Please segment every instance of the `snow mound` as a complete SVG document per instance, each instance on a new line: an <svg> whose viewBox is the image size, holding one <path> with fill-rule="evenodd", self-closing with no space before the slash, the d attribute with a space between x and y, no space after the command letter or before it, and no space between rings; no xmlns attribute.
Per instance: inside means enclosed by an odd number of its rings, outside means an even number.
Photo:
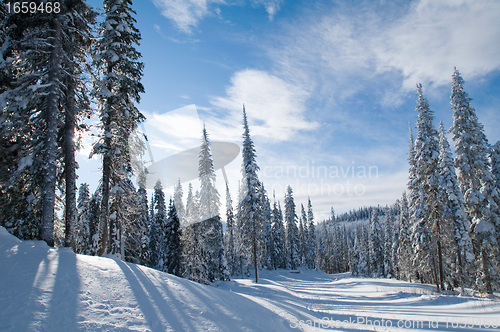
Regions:
<svg viewBox="0 0 500 332"><path fill-rule="evenodd" d="M108 258L95 257L75 254L68 248L54 249L39 241L21 241L0 227L0 330L5 331L203 331L211 330L224 331L278 331L289 330L289 323L269 310L240 295L213 287L199 284L145 267Z"/></svg>

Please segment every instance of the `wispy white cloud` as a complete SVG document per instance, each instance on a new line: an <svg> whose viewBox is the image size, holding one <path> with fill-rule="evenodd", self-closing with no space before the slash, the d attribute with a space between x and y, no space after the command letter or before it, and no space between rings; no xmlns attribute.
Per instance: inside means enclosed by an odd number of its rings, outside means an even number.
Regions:
<svg viewBox="0 0 500 332"><path fill-rule="evenodd" d="M232 5L245 4L243 3L235 3L227 2L224 0L153 0L154 4L161 10L161 14L168 19L174 22L178 29L188 34L192 33L192 29L196 27L200 21L204 19L206 16L213 15L221 17L221 12L220 5ZM257 6L263 6L268 14L269 20L273 19L275 15L279 10L284 1L285 0L250 0L250 3Z"/></svg>
<svg viewBox="0 0 500 332"><path fill-rule="evenodd" d="M180 30L186 33L191 33L193 28L197 26L198 22L210 13L210 6L213 4L220 4L225 2L222 0L153 0L155 5L161 10L161 14L175 23Z"/></svg>
<svg viewBox="0 0 500 332"><path fill-rule="evenodd" d="M403 86L408 89L413 89L416 82L428 83L438 85L449 84L451 74L454 66L458 67L464 75L470 79L483 75L500 68L500 22L499 18L500 8L500 2L493 0L450 0L444 1L422 0L413 5L405 16L391 23L379 38L374 38L372 44L377 60L377 67L380 71L395 69L400 71L403 75Z"/></svg>
<svg viewBox="0 0 500 332"><path fill-rule="evenodd" d="M201 133L203 125L199 118L195 105L190 105L162 114L151 112L143 111L147 119L144 126L148 139L151 148L155 159L160 159L172 154L198 146L200 142Z"/></svg>
<svg viewBox="0 0 500 332"><path fill-rule="evenodd" d="M252 0L253 4L260 5L264 6L269 17L269 20L273 20L275 14L278 12L284 1L285 0Z"/></svg>
<svg viewBox="0 0 500 332"><path fill-rule="evenodd" d="M380 5L365 1L363 6L354 7L350 2L337 2L336 6L322 7L308 11L301 20L288 26L284 34L275 40L268 48L269 54L284 74L300 81L308 80L310 86L316 86L319 93L332 94L337 98L349 97L363 88L384 78L381 74L392 73L391 79L399 81L399 85L390 86L387 97L382 96L379 103L388 103L388 99L398 101L397 95L413 89L418 82L434 85L449 84L453 67L457 66L467 78L475 78L500 68L500 21L498 17L500 2L492 0L449 0L443 1L419 0L406 7L393 7L382 10Z"/></svg>
<svg viewBox="0 0 500 332"><path fill-rule="evenodd" d="M305 102L309 96L307 91L296 85L292 84L264 71L254 70L244 70L234 74L231 80L231 84L226 90L226 96L220 96L212 97L211 103L215 108L225 110L237 110L229 121L236 123L240 123L242 104L245 105L254 136L261 136L271 140L279 141L290 139L297 131L315 129L319 124L304 118Z"/></svg>

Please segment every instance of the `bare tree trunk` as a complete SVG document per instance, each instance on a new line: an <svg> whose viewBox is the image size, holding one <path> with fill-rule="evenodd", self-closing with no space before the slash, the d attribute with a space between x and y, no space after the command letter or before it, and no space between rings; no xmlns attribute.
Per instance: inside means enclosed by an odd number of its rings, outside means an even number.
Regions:
<svg viewBox="0 0 500 332"><path fill-rule="evenodd" d="M464 279L463 274L465 273L463 270L463 261L459 245L458 244L456 240L456 245L457 265L457 271L459 286L461 290L461 293L465 294L464 283Z"/></svg>
<svg viewBox="0 0 500 332"><path fill-rule="evenodd" d="M54 246L54 213L56 182L57 160L57 144L59 105L58 95L59 74L61 60L59 55L61 27L58 19L54 17L53 24L54 33L53 35L52 48L49 66L48 81L51 86L51 90L47 98L47 103L45 111L45 121L46 121L44 158L45 160L43 171L42 194L41 239L45 241L49 246Z"/></svg>
<svg viewBox="0 0 500 332"><path fill-rule="evenodd" d="M65 223L66 227L65 234L65 247L72 247L75 251L74 236L74 229L77 217L76 196L76 168L74 134L76 122L75 117L76 110L75 99L75 85L72 81L67 88L67 97L65 117L64 140L64 156L66 189L65 204Z"/></svg>
<svg viewBox="0 0 500 332"><path fill-rule="evenodd" d="M259 281L257 255L257 242L256 233L255 235L254 233L253 244L253 256L255 275L255 283L258 283ZM254 232L255 233L255 229Z"/></svg>
<svg viewBox="0 0 500 332"><path fill-rule="evenodd" d="M491 285L489 272L487 259L486 254L487 256L486 251L483 245L481 243L481 254L480 252L481 258L481 268L483 276L482 275L483 282L484 282L487 294L493 294L493 293Z"/></svg>
<svg viewBox="0 0 500 332"><path fill-rule="evenodd" d="M100 223L102 224L101 245L97 253L100 257L104 254L108 246L109 236L109 204L110 188L111 166L111 158L109 150L111 146L111 133L110 116L109 114L105 121L104 130L104 145L106 150L103 157L103 166L102 189L102 195L100 217Z"/></svg>
<svg viewBox="0 0 500 332"><path fill-rule="evenodd" d="M443 264L442 253L441 242L439 238L438 237L437 244L438 263L439 281L439 286L441 290L444 290L444 277Z"/></svg>

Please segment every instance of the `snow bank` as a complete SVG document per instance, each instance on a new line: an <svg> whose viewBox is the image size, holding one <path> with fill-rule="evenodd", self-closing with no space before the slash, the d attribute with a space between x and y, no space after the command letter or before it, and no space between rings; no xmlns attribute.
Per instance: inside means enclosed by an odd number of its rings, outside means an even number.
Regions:
<svg viewBox="0 0 500 332"><path fill-rule="evenodd" d="M5 331L155 331L204 331L208 330L227 331L280 331L289 329L289 324L269 310L242 296L213 287L198 284L148 268L111 259L74 254L69 248L54 249L39 241L21 241L9 234L4 228L0 228L0 330Z"/></svg>

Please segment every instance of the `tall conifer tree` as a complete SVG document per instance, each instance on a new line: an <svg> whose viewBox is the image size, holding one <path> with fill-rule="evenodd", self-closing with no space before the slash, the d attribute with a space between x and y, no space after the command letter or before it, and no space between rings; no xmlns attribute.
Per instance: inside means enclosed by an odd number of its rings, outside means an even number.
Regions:
<svg viewBox="0 0 500 332"><path fill-rule="evenodd" d="M307 247L307 257L306 259L308 268L312 269L316 268L316 231L314 221L314 216L312 208L312 204L310 198L308 198L308 206L307 219L309 224L308 228Z"/></svg>
<svg viewBox="0 0 500 332"><path fill-rule="evenodd" d="M460 190L449 144L445 135L445 131L442 122L439 128L439 144L440 148L439 169L439 187L441 188L439 193L440 211L444 226L448 228L444 234L451 238L447 241L449 248L455 248L447 258L452 260L451 265L455 267L451 272L453 280L457 281L463 290L464 286L471 286L468 276L475 270L474 265L474 257L472 245L469 233L471 224L465 213L463 196Z"/></svg>
<svg viewBox="0 0 500 332"><path fill-rule="evenodd" d="M498 265L498 244L500 232L500 198L490 168L490 162L488 156L489 148L482 124L478 120L475 109L470 104L471 100L463 87L464 82L456 67L452 77L452 84L451 101L454 121L450 131L453 135L453 139L455 143L455 165L458 171L458 180L460 184L460 188L464 196L465 210L471 222L472 238L477 259L480 263L480 268L476 279L478 288L483 292L491 294L498 283L499 276Z"/></svg>
<svg viewBox="0 0 500 332"><path fill-rule="evenodd" d="M120 250L120 220L109 217L116 214L120 208L121 195L126 194L127 187L124 182L132 171L130 153L128 147L130 135L145 118L135 105L144 89L140 81L143 69L143 63L139 61L141 55L135 48L139 43L141 36L135 25L134 13L131 0L104 0L104 20L101 25L101 34L94 51L94 66L97 72L94 84L94 94L98 102L102 131L100 141L94 145L94 153L102 156L102 201L101 222L103 223L102 246L97 254L101 255L106 251L112 254L118 254ZM116 204L111 204L110 195L116 196Z"/></svg>
<svg viewBox="0 0 500 332"><path fill-rule="evenodd" d="M258 271L258 261L260 253L261 244L262 222L261 218L262 214L262 186L257 174L259 168L256 161L256 151L252 140L250 134L245 107L243 105L243 143L242 156L243 158L242 171L243 178L241 188L242 199L239 203L238 212L238 217L240 224L240 237L242 248L252 263L255 275L255 281L257 284L259 280Z"/></svg>
<svg viewBox="0 0 500 332"><path fill-rule="evenodd" d="M285 208L285 216L286 228L287 264L287 268L295 269L299 267L300 263L299 248L300 243L299 235L299 231L297 227L297 216L295 210L295 205L293 196L293 192L292 188L288 185L284 200Z"/></svg>

